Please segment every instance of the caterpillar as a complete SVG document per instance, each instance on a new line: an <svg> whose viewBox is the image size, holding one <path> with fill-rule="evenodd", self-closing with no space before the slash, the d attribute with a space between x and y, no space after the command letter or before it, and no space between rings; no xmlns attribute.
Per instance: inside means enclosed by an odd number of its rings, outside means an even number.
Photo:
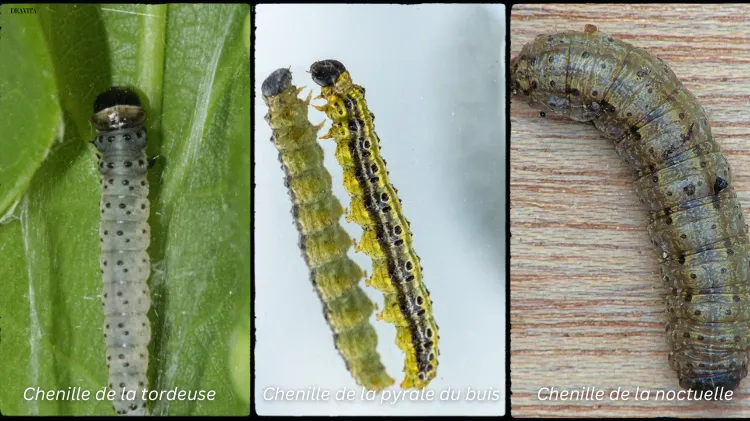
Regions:
<svg viewBox="0 0 750 421"><path fill-rule="evenodd" d="M510 72L513 95L526 101L544 117L548 113L578 121L591 122L605 137L613 140L617 154L634 168L636 193L649 212L648 234L661 255L660 271L662 282L668 288L666 335L669 365L676 371L681 388L707 391L734 390L746 375L750 335L750 288L748 284L750 247L744 217L732 183L730 166L712 135L705 112L693 94L686 89L666 63L651 53L602 33L593 25L586 25L584 32L572 31L542 35L524 46L520 54L511 60Z"/></svg>
<svg viewBox="0 0 750 421"><path fill-rule="evenodd" d="M332 127L323 139L334 139L337 145L335 155L344 172L344 185L351 198L351 204L347 219L360 225L363 230L361 241L355 248L373 259L373 274L365 283L382 291L384 295L384 309L376 318L395 324L397 331L397 345L406 355L402 388L423 388L436 376L438 351L438 327L433 317L430 295L423 282L420 260L413 248L409 223L403 215L396 188L390 183L385 161L380 154L380 141L374 129L374 116L367 107L364 88L353 83L349 73L341 62L334 60L324 60L313 63L310 69L313 79L321 88L321 97L328 102L323 106L314 106L332 120Z"/></svg>
<svg viewBox="0 0 750 421"><path fill-rule="evenodd" d="M315 139L322 125L314 126L308 121L307 112L311 94L303 101L297 97L303 88L296 88L292 83L292 75L288 69L282 68L271 73L261 86L263 98L269 110L265 118L274 132L271 140L279 151L279 158L293 205L292 212L300 238L299 243L303 257L309 269L313 286L323 305L324 315L334 334L335 345L345 362L347 368L358 384L370 390L379 390L389 387L394 381L386 372L376 348L377 334L368 319L376 307L357 283L364 275L360 267L347 256L347 252L352 245L352 240L338 222L343 213L343 208L332 192L332 184L330 175L323 165L323 150Z"/></svg>
<svg viewBox="0 0 750 421"><path fill-rule="evenodd" d="M100 204L101 220L100 228L101 252L100 266L103 282L104 335L107 348L107 364L109 371L109 388L116 391L113 406L118 415L146 415L147 411L142 394L148 387L147 373L149 353L147 347L150 340L150 324L147 316L151 303L149 287L146 282L150 273L150 261L147 251L150 241L150 228L147 222L149 211L146 146L145 114L136 93L126 88L113 87L96 97L92 122L98 134L93 142L97 150L102 196Z"/></svg>

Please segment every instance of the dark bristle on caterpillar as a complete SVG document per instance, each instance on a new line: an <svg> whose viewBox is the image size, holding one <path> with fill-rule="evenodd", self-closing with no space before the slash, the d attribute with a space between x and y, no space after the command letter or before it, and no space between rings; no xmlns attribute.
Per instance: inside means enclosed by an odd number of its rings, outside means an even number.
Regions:
<svg viewBox="0 0 750 421"><path fill-rule="evenodd" d="M147 249L150 243L149 211L146 146L145 113L135 92L126 88L115 87L99 95L94 102L95 113L92 120L98 134L92 143L98 151L98 168L101 178L102 194L99 209L101 220L99 232L101 251L100 267L103 281L102 301L104 313L104 334L109 372L109 388L115 392L113 407L118 415L149 415L142 394L148 387L147 375L150 335L150 323L147 316L151 303L150 292L147 282L150 272L150 261Z"/></svg>
<svg viewBox="0 0 750 421"><path fill-rule="evenodd" d="M278 156L285 174L284 183L288 188L292 204L292 215L299 234L299 245L305 262L309 270L310 281L322 304L324 316L332 331L335 346L345 363L347 369L358 384L366 389L379 391L390 386L394 381L386 372L377 350L377 333L368 320L376 308L359 284L364 274L360 267L348 257L347 253L352 246L352 240L339 222L344 210L332 191L331 176L323 165L324 153L317 141L317 133L322 127L311 124L308 119L308 113L311 94L304 101L297 96L302 90L292 84L292 74L288 69L282 68L272 72L262 84L263 99L269 109L265 118L273 132L272 141L278 152Z"/></svg>
<svg viewBox="0 0 750 421"><path fill-rule="evenodd" d="M613 140L618 155L635 169L635 191L649 211L648 235L661 254L660 272L663 284L668 288L666 329L669 365L677 372L680 386L687 389L716 392L713 397L736 388L747 373L750 331L750 245L747 226L734 188L729 164L711 132L706 114L694 95L687 90L666 63L651 53L602 33L593 25L587 25L584 32L571 31L541 35L523 47L521 53L511 61L511 84L514 96L542 112L594 124L605 137Z"/></svg>

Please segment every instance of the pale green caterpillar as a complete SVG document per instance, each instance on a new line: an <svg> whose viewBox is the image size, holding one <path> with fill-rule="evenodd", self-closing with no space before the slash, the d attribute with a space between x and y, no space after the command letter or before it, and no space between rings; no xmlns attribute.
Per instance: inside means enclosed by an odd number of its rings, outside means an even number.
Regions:
<svg viewBox="0 0 750 421"><path fill-rule="evenodd" d="M376 307L358 285L363 273L359 266L347 257L347 252L352 245L352 240L338 222L343 212L343 208L332 192L331 177L323 165L323 150L317 143L317 133L321 126L314 126L306 119L310 97L303 101L297 97L301 90L292 85L292 76L290 70L281 68L273 72L262 84L263 99L270 109L265 119L273 130L272 140L279 152L279 157L286 175L285 180L293 205L292 212L300 237L300 246L309 269L312 283L323 304L325 317L334 333L335 345L342 356L348 369L359 385L371 390L380 390L390 386L394 381L386 372L376 348L377 342L376 332L368 320Z"/></svg>

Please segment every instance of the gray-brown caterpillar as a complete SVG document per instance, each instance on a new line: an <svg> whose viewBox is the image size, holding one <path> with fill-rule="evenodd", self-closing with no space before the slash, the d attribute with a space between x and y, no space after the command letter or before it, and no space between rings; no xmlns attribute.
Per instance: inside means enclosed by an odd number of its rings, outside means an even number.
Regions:
<svg viewBox="0 0 750 421"><path fill-rule="evenodd" d="M151 303L149 287L146 282L150 273L150 261L147 251L150 241L150 229L147 222L149 211L147 172L148 162L145 150L147 140L144 125L145 113L136 94L128 89L113 87L98 96L95 101L92 121L97 131L97 136L93 142L99 153L98 169L101 175L102 195L100 206L101 271L103 280L104 335L107 347L107 365L109 369L109 388L116 392L113 407L120 415L147 415L142 392L148 388L147 371L149 354L147 348L150 338L150 325L147 315Z"/></svg>
<svg viewBox="0 0 750 421"><path fill-rule="evenodd" d="M750 321L749 244L744 217L732 184L731 171L719 145L714 140L703 108L663 61L651 53L603 34L592 25L587 25L584 32L564 32L540 36L523 47L520 55L511 61L511 85L514 93L542 112L593 123L606 137L613 140L618 154L635 169L637 195L650 211L649 236L662 253L660 269L663 282L670 290L667 302L667 337L670 365L676 370L682 387L701 390L735 389L747 374Z"/></svg>

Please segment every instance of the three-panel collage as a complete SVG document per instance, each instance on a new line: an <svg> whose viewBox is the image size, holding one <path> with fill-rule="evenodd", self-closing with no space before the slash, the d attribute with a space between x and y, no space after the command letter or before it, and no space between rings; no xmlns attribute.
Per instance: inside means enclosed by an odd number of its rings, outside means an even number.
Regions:
<svg viewBox="0 0 750 421"><path fill-rule="evenodd" d="M430 4L410 5L362 4L261 4L253 7L253 197L252 366L251 413L261 415L465 416L587 418L641 417L722 418L750 416L748 366L750 354L750 244L746 213L750 208L750 126L745 122L750 98L750 5L738 4Z"/></svg>

